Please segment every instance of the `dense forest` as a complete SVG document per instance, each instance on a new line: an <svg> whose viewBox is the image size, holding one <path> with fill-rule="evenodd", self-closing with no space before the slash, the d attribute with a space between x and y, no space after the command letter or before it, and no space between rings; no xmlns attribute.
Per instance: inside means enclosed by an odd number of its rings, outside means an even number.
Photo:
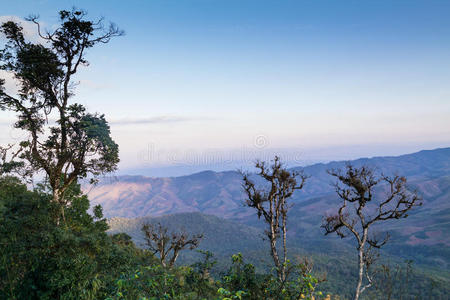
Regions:
<svg viewBox="0 0 450 300"><path fill-rule="evenodd" d="M74 76L80 67L89 65L85 55L89 48L103 44L124 33L115 25L105 26L101 20L89 20L84 10L59 11L60 25L51 31L43 31L37 17L30 17L41 39L38 43L27 40L22 27L13 21L2 23L0 31L8 41L0 54L0 69L13 73L21 86L16 95L5 90L5 80L0 79L0 109L14 113L17 117L14 127L27 133L26 138L16 144L2 146L0 155L0 299L351 299L445 299L449 294L448 278L430 270L416 269L412 261L391 260L379 250L390 242L390 233L377 234L371 225L388 221L401 223L408 214L422 204L421 194L407 187L407 177L381 174L369 166L356 167L351 165L329 171L329 178L335 180L335 201L339 205L335 213L322 216L322 234L353 239L353 247L339 256L325 255L326 251L298 252L286 233L292 224L289 218L292 196L308 185L309 176L300 170L288 170L278 156L270 162L256 162L256 173L241 173L241 187L246 197L242 204L251 210L263 228L262 239L255 240L253 234L243 226L221 224L209 228L228 229L217 236L214 252L201 246L204 238L204 232L181 229L197 226L188 221L177 229L170 228L161 221L144 220L136 225L134 234L141 237L142 243L136 244L129 233L108 231L110 227L100 205L91 207L89 200L80 187L80 182L87 179L95 184L97 177L115 171L119 161L119 150L111 135L105 115L87 112L86 107L72 101L75 94ZM232 238L240 240L238 251L228 257L221 256L220 248L227 248ZM261 251L247 251L248 243L256 243ZM192 253L191 259L180 258L182 253ZM199 225L205 216L198 214ZM223 222L213 218L207 222Z"/></svg>

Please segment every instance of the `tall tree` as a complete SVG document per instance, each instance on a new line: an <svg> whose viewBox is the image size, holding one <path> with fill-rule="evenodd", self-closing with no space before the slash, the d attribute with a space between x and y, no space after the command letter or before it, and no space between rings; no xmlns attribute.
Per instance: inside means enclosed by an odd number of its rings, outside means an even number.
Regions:
<svg viewBox="0 0 450 300"><path fill-rule="evenodd" d="M286 245L287 235L287 220L288 212L291 206L288 201L295 191L302 189L307 178L308 177L299 172L294 171L290 172L284 166L279 157L276 156L271 166L267 167L266 163L260 161L256 162L257 174L264 180L267 185L258 188L256 184L251 178L250 174L241 172L243 177L243 187L247 197L246 202L246 206L256 209L258 218L262 217L269 227L265 232L270 243L271 254L276 270L279 281L284 282L287 280L288 270L287 243ZM281 259L277 246L277 242L281 235L282 241L282 254Z"/></svg>
<svg viewBox="0 0 450 300"><path fill-rule="evenodd" d="M325 217L322 226L325 230L325 234L335 233L342 238L350 234L356 239L358 254L358 279L354 299L357 300L363 292L373 284L370 272L370 267L373 263L375 258L373 250L381 248L389 239L388 232L381 238L370 231L373 225L379 222L397 219L406 218L409 212L414 206L421 205L421 199L416 191L409 191L406 187L407 179L401 176L394 176L376 175L374 170L366 166L358 168L348 164L345 170L330 170L329 174L337 178L335 186L336 192L341 201L341 205L336 213ZM364 276L367 282L363 287ZM385 193L381 193L384 187ZM376 187L381 188L376 191Z"/></svg>
<svg viewBox="0 0 450 300"><path fill-rule="evenodd" d="M43 31L37 17L31 17L27 19L35 24L37 33L40 38L38 42L28 41L20 24L10 21L3 23L0 28L0 32L7 38L6 47L0 51L0 69L13 73L20 90L12 95L5 90L5 79L0 79L0 108L17 114L18 120L13 126L28 133L28 137L16 145L9 156L10 160L1 162L3 171L11 171L15 168L20 168L24 173L33 174L44 171L51 188L54 202L60 205L61 209L60 217L64 218L64 207L68 204L64 194L71 184L90 175L95 176L115 170L119 161L118 146L110 136L110 128L103 114L90 113L80 104L71 102L76 84L74 76L81 66L87 66L88 62L85 57L86 51L98 44L108 43L110 39L123 34L113 23L105 27L102 20L94 21L85 19L86 15L84 11L75 9L71 11L59 11L59 26L51 31Z"/></svg>

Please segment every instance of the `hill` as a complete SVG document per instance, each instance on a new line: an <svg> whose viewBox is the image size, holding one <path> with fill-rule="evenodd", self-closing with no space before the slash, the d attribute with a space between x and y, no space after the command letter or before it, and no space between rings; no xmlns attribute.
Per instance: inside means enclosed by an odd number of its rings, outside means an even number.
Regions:
<svg viewBox="0 0 450 300"><path fill-rule="evenodd" d="M160 223L169 228L170 231L184 231L191 234L203 233L204 237L198 249L211 251L218 263L212 270L213 274L218 276L230 266L230 255L241 252L246 262L250 262L256 266L257 271L262 273L270 271L271 261L268 244L262 240L263 231L257 228L210 215L195 212L193 213L182 213L156 217L128 218L113 218L109 219L110 228L109 233L125 232L131 236L137 245L143 246L143 234L140 229L144 223ZM356 269L355 252L353 247L336 239L329 239L320 241L306 240L288 242L290 257L294 260L307 257L314 263L314 272L317 277L326 274L327 280L320 285L320 290L327 293L338 294L345 299L350 299L354 288ZM419 266L415 266L410 278L411 282L407 287L410 296L425 292L429 295L429 286L432 282L442 295L449 292L450 280L448 272L434 268ZM201 256L195 251L182 251L177 263L181 265L188 265L201 260ZM381 262L402 265L403 259L385 252Z"/></svg>
<svg viewBox="0 0 450 300"><path fill-rule="evenodd" d="M98 185L92 188L85 187L92 202L103 206L108 217L138 217L150 215L155 216L173 213L198 211L223 217L239 219L249 214L242 209L243 194L241 188L241 177L237 171L218 172L207 171L186 176L159 178L140 176L121 176L104 178ZM385 157L365 158L349 162L355 165L370 165L387 174L396 173L407 176L410 182L417 182L450 176L450 148L444 148L433 150L426 150L411 154L394 157ZM325 172L329 169L343 168L348 161L341 161L294 168L296 170L302 170L310 177L304 189L295 196L302 198L318 197L325 194L332 193L333 189L330 185L332 178Z"/></svg>
<svg viewBox="0 0 450 300"><path fill-rule="evenodd" d="M143 247L144 243L144 237L141 230L143 224L148 223L156 224L159 223L173 231L178 232L182 231L191 234L203 234L203 238L199 249L212 251L216 255L226 257L241 251L249 251L257 249L264 249L266 245L263 243L262 236L263 232L259 229L228 220L219 218L212 215L207 215L196 212L192 213L182 213L156 217L145 217L132 219L126 218L112 218L108 220L110 234L125 232L131 236L137 245Z"/></svg>
<svg viewBox="0 0 450 300"><path fill-rule="evenodd" d="M125 217L132 218L148 216L154 217L183 212L199 212L216 216L255 227L261 226L253 211L242 206L244 198L241 188L241 176L236 171L220 172L205 171L187 176L164 178L154 178L139 176L123 176L105 179L88 193L93 204L102 204L106 217ZM355 165L370 165L387 174L397 173L408 177L411 188L417 188L424 199L424 205L414 210L407 219L382 225L379 231L389 230L392 234L390 246L385 248L394 255L401 255L405 258L413 259L420 263L447 268L450 262L450 233L450 148L430 150L394 157L361 158L350 162ZM301 246L302 249L311 250L321 243L336 239L332 237L324 237L320 225L323 215L334 208L338 203L331 184L333 179L325 172L329 169L343 168L347 161L313 165L294 169L303 171L310 176L303 190L295 194L292 200L294 205L290 213L290 239L299 245L305 240L314 241Z"/></svg>

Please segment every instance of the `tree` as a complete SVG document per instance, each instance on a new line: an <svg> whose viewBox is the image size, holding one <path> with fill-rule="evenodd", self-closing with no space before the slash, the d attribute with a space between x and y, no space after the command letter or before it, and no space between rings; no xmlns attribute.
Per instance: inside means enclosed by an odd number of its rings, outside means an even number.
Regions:
<svg viewBox="0 0 450 300"><path fill-rule="evenodd" d="M286 246L287 232L287 215L291 206L288 201L295 191L302 189L307 178L308 177L299 172L294 171L290 172L283 165L279 157L276 156L271 166L267 167L265 162L258 161L256 164L259 176L266 181L269 186L268 188L257 188L256 183L250 178L250 174L241 172L243 179L243 187L247 197L246 202L247 207L256 208L258 218L263 217L269 228L265 232L270 242L271 254L276 270L279 281L284 283L287 279L288 271L287 244ZM282 240L282 258L280 259L277 246L277 241L280 237L280 233ZM300 183L296 182L299 177Z"/></svg>
<svg viewBox="0 0 450 300"><path fill-rule="evenodd" d="M176 233L169 233L167 227L165 227L159 223L156 225L149 223L143 225L142 230L144 234L145 242L148 249L154 254L158 254L163 267L167 266L172 267L177 259L180 252L186 248L192 250L197 248L203 236L202 234L197 234L190 237L186 232ZM170 253L172 254L169 260Z"/></svg>
<svg viewBox="0 0 450 300"><path fill-rule="evenodd" d="M404 264L399 264L394 265L386 264L381 264L381 265L376 272L376 276L374 282L374 286L376 290L379 294L377 295L382 295L386 300L397 299L402 300L407 294L408 284L411 279L412 272L413 270L412 266L413 260L405 260Z"/></svg>
<svg viewBox="0 0 450 300"><path fill-rule="evenodd" d="M373 250L381 248L390 239L387 232L383 238L378 237L370 231L371 226L379 222L397 219L406 218L409 212L414 206L421 205L421 199L416 191L409 191L406 187L406 177L398 176L391 177L383 175L377 176L372 168L365 166L357 168L347 164L345 171L337 170L330 170L329 174L337 178L335 186L336 192L341 201L341 205L336 213L325 217L322 226L325 230L325 235L335 233L342 238L351 233L357 241L358 259L358 279L354 299L357 300L364 291L372 285L372 277L369 270L376 257ZM384 195L380 191L374 189L379 185L383 185L386 191ZM362 287L364 276L368 282ZM379 192L380 196L376 197Z"/></svg>
<svg viewBox="0 0 450 300"><path fill-rule="evenodd" d="M196 293L197 297L194 299L205 299L212 298L212 295L215 295L217 288L216 283L217 283L211 275L212 270L217 263L212 252L208 251L200 250L196 250L203 257L198 261L192 264L188 267L180 267L186 270L185 280L186 284L192 291Z"/></svg>
<svg viewBox="0 0 450 300"><path fill-rule="evenodd" d="M88 113L82 105L70 101L74 94L76 83L73 78L81 66L87 66L88 62L85 57L86 51L100 43L108 43L110 39L124 33L113 24L105 28L101 19L97 21L86 20L84 11L75 9L71 11L59 11L59 25L55 30L43 32L37 17L33 16L27 19L35 24L40 41L36 42L27 41L22 27L17 23L10 21L3 23L0 28L0 33L6 36L7 42L5 48L0 51L0 69L13 73L19 86L18 94L10 94L4 89L5 80L0 78L0 109L15 112L19 118L13 126L28 133L28 138L16 145L9 157L9 162L3 154L2 169L10 172L18 168L25 170L28 175L43 171L52 189L52 201L59 204L61 208L60 217L64 218L64 206L68 204L64 194L71 184L90 175L96 176L115 170L119 161L118 146L110 136L110 129L104 115Z"/></svg>
<svg viewBox="0 0 450 300"><path fill-rule="evenodd" d="M274 276L261 275L256 273L255 268L252 264L246 264L241 253L239 253L231 256L232 263L226 274L222 276L222 284L230 294L235 294L238 292L244 292L244 299L254 300L255 299L267 299L267 287L264 283L270 282L270 279Z"/></svg>
<svg viewBox="0 0 450 300"><path fill-rule="evenodd" d="M106 232L108 228L106 221L102 216L100 207L94 208L94 216L88 213L89 199L81 193L79 185L73 183L65 193L72 204L66 211L66 226L55 226L56 221L54 216L59 210L58 205L52 201L52 194L47 192L47 188L41 185L32 192L16 178L0 176L0 299L105 299L110 290L114 287L116 279L124 272L130 272L141 264L148 264L151 258L129 241L125 244L116 243L117 239L109 237Z"/></svg>

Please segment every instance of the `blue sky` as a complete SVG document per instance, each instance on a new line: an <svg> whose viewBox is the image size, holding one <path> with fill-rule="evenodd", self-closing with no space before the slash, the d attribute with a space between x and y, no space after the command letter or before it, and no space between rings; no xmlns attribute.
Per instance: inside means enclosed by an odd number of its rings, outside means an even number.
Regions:
<svg viewBox="0 0 450 300"><path fill-rule="evenodd" d="M91 17L103 16L125 30L126 35L87 53L91 66L80 72L76 101L86 104L90 110L104 112L112 124L113 135L121 147L122 169L168 166L185 161L194 161L208 153L216 159L242 161L229 153L250 152L236 157L266 155L278 152L289 157L300 156L306 161L355 158L361 156L398 154L450 145L450 1L216 1L212 0L188 1L2 1L0 15L24 17L32 13L39 14L48 27L56 23L58 10L76 7L86 9Z"/></svg>

